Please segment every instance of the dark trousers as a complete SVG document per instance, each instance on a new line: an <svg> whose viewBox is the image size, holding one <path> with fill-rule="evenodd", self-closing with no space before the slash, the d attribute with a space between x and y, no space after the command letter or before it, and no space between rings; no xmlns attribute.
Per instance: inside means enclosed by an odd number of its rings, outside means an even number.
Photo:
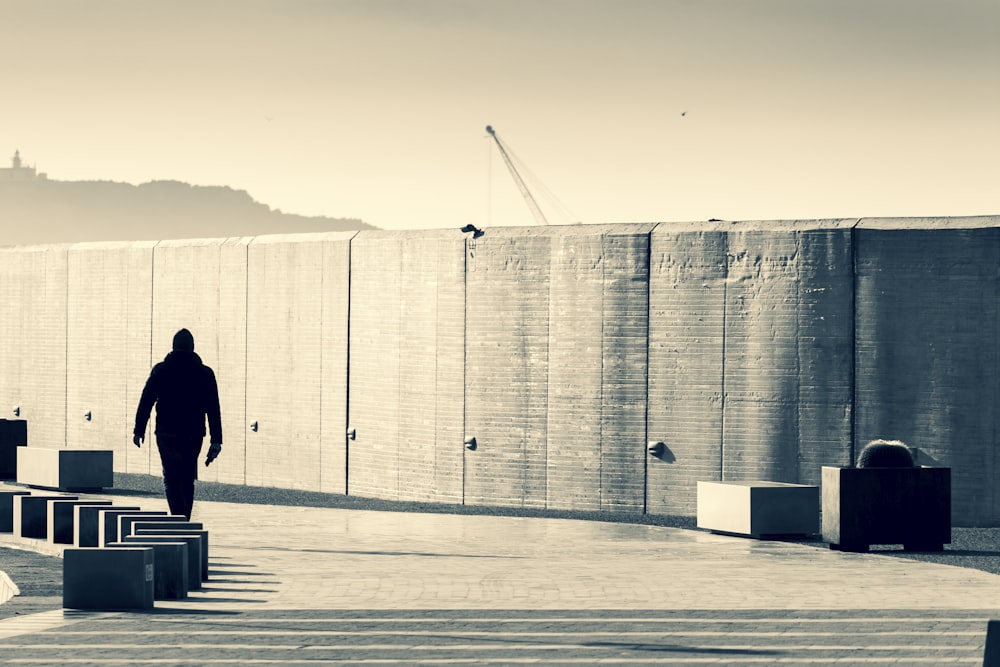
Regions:
<svg viewBox="0 0 1000 667"><path fill-rule="evenodd" d="M157 443L162 465L165 494L171 514L182 515L190 519L194 500L194 482L197 477L197 468L198 458L202 445L203 437L189 437L157 434Z"/></svg>

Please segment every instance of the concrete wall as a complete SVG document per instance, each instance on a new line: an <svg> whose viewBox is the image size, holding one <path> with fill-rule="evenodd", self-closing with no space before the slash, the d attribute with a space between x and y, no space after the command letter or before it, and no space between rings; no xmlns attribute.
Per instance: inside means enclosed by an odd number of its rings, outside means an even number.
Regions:
<svg viewBox="0 0 1000 667"><path fill-rule="evenodd" d="M954 517L959 524L1000 524L995 426L1000 338L997 307L1000 217L985 218L683 223L489 229L477 239L454 230L331 234L0 249L0 408L20 407L33 445L112 448L118 471L159 474L152 441L140 450L130 444L131 421L148 369L169 351L171 336L182 325L194 333L197 351L216 371L221 389L225 450L202 479L407 500L638 513L694 514L697 480L760 479L817 484L822 465L849 465L862 444L875 437L900 438L918 448L921 463L952 466ZM659 442L663 451L648 454L646 444Z"/></svg>

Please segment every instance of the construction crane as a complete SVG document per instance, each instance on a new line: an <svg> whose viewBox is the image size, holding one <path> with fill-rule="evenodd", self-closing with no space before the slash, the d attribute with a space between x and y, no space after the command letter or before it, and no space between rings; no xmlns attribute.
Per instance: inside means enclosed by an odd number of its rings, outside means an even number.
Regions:
<svg viewBox="0 0 1000 667"><path fill-rule="evenodd" d="M542 225L549 225L548 221L521 176L503 143L491 125L487 125L485 129L495 142L502 157L516 184L537 222Z"/></svg>

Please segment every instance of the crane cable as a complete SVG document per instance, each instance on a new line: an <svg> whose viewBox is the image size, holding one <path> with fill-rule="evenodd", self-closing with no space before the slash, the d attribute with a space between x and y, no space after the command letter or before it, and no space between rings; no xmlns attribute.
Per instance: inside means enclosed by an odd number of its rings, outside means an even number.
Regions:
<svg viewBox="0 0 1000 667"><path fill-rule="evenodd" d="M486 129L489 138L493 139L509 171L531 212L539 224L548 225L548 220L521 174L522 171L528 176L533 185L538 186L546 198L547 202L553 206L564 220L573 221L577 218L541 181L507 145L501 141L492 126L487 125ZM490 182L492 185L492 161L490 161Z"/></svg>

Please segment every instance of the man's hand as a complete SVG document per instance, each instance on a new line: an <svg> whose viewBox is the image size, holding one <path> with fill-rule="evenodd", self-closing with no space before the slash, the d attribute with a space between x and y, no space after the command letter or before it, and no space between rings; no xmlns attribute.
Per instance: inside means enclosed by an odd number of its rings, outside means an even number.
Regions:
<svg viewBox="0 0 1000 667"><path fill-rule="evenodd" d="M209 448L205 463L206 467L210 465L218 456L221 452L222 448L222 443L212 443Z"/></svg>
<svg viewBox="0 0 1000 667"><path fill-rule="evenodd" d="M136 447L141 447L141 445L143 441L143 436L139 435L134 435L133 439L133 443L134 443Z"/></svg>

